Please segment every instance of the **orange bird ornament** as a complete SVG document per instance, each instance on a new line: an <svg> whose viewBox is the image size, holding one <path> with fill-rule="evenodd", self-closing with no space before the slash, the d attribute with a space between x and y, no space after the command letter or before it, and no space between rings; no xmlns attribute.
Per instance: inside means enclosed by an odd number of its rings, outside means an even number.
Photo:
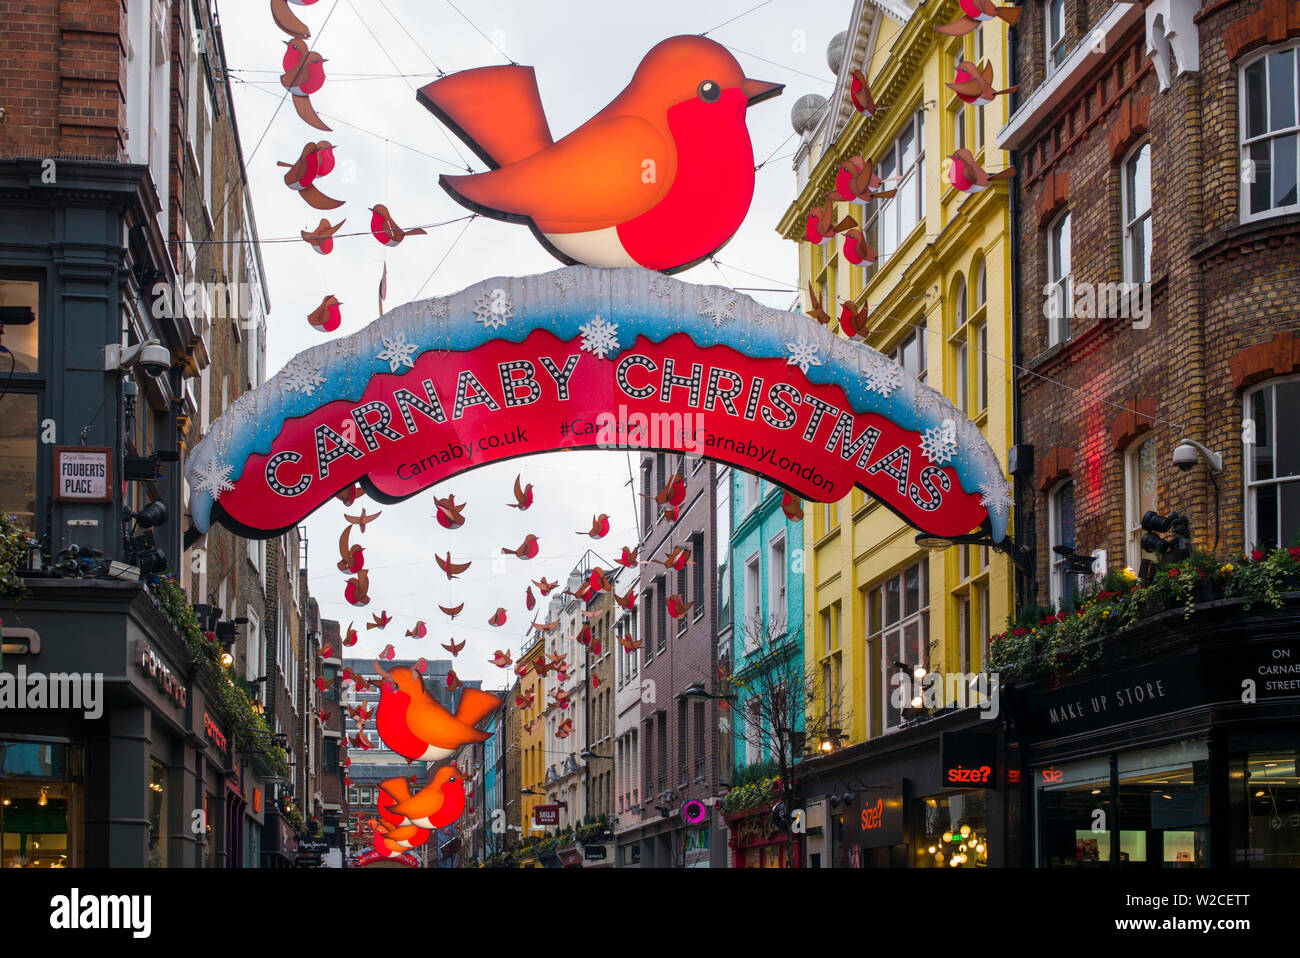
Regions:
<svg viewBox="0 0 1300 958"><path fill-rule="evenodd" d="M399 666L386 670L376 661L376 671L383 677L376 717L376 728L382 741L398 754L411 761L438 762L451 756L460 746L485 741L491 734L473 727L502 704L502 699L474 688L462 688L455 714L450 712L429 693L419 675L408 667Z"/></svg>
<svg viewBox="0 0 1300 958"><path fill-rule="evenodd" d="M534 496L533 491L533 485L530 483L525 486L521 486L521 476L517 475L513 491L516 502L506 504L510 507L519 509L523 511L527 510L533 503Z"/></svg>
<svg viewBox="0 0 1300 958"><path fill-rule="evenodd" d="M746 120L747 108L782 92L782 85L747 78L736 60L724 46L704 36L676 36L658 43L642 59L627 87L594 117L557 142L551 135L533 68L513 65L472 69L436 80L418 90L418 100L492 168L486 173L440 176L440 184L460 205L489 217L530 225L545 248L564 263L606 267L643 267L671 274L702 261L726 243L745 219L755 188L755 161Z"/></svg>

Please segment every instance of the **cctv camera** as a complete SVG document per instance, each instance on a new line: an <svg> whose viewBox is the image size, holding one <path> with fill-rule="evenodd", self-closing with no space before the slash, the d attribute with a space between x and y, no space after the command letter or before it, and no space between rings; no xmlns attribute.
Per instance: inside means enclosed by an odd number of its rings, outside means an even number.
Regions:
<svg viewBox="0 0 1300 958"><path fill-rule="evenodd" d="M170 351L153 338L131 347L125 348L118 344L110 344L105 347L105 371L128 371L138 366L146 375L156 378L165 374L172 367L172 357Z"/></svg>
<svg viewBox="0 0 1300 958"><path fill-rule="evenodd" d="M150 342L143 345L139 355L139 364L142 370L148 375L155 378L165 375L171 367L172 363L171 353L159 343Z"/></svg>
<svg viewBox="0 0 1300 958"><path fill-rule="evenodd" d="M1182 471L1190 471L1196 464L1199 457L1203 457L1213 473L1221 472L1223 468L1223 462L1222 455L1212 451L1202 444L1194 440L1184 439L1176 447L1173 456L1173 464Z"/></svg>

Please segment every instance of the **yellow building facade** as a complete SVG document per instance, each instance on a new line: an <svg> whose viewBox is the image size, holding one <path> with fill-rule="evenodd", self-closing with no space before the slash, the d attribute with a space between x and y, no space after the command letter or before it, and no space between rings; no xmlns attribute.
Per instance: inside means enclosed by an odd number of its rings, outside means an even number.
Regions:
<svg viewBox="0 0 1300 958"><path fill-rule="evenodd" d="M964 37L941 36L933 27L962 17L956 0L911 9L906 3L857 0L847 32L834 40L827 59L836 76L835 93L819 108L818 97L805 97L791 115L802 140L796 159L799 193L777 227L783 236L798 241L802 306L810 308L809 284L835 319L846 300L869 308L866 344L904 365L978 425L1004 467L1012 437L1011 231L1006 180L969 195L948 184L947 158L964 146L990 174L1009 166L1009 157L994 142L1010 111L1005 95L980 108L964 104L947 86L961 60L992 63L995 89L1008 85L1007 27L1001 20L986 21ZM987 640L1013 610L1013 567L1004 554L971 545L929 551L915 544L916 531L859 489L837 504L808 504L805 524L805 667L816 680L817 699L809 708L827 712L842 745L864 742L898 726L903 718L890 694L898 663L944 673L981 671L987 660ZM853 215L880 256L875 264L854 267L844 258L842 238L816 246L804 240L806 218L823 205L842 164L854 155L870 160L896 196L867 204L835 202L836 220ZM854 73L861 70L878 107L870 118L854 109L850 97Z"/></svg>
<svg viewBox="0 0 1300 958"><path fill-rule="evenodd" d="M517 721L518 743L521 759L521 786L525 793L520 795L522 838L526 838L533 834L533 810L536 805L545 804L545 777L547 766L547 736L546 723L541 717L546 708L546 681L536 673L534 666L545 654L546 644L542 633L534 633L533 642L520 657L519 664L527 669L519 684L521 696L527 701L531 694L531 704L519 709ZM537 794L526 794L527 790Z"/></svg>

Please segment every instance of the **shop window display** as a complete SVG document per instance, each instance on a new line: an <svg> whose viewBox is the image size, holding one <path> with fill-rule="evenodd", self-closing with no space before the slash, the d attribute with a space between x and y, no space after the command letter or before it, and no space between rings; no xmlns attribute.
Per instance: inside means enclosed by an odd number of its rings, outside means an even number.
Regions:
<svg viewBox="0 0 1300 958"><path fill-rule="evenodd" d="M1104 865L1145 868L1202 868L1208 864L1209 832L1209 764L1205 740L1191 740L1151 749L1117 753L1113 766L1109 756L1035 770L1038 862L1043 867L1096 867Z"/></svg>
<svg viewBox="0 0 1300 958"><path fill-rule="evenodd" d="M1300 763L1300 752L1292 750L1256 750L1232 756L1229 778L1233 854L1232 867L1300 867L1300 775L1297 770Z"/></svg>
<svg viewBox="0 0 1300 958"><path fill-rule="evenodd" d="M1034 770L1037 828L1038 865L1045 867L1094 867L1110 861L1109 817L1113 809L1108 759L1103 758Z"/></svg>
<svg viewBox="0 0 1300 958"><path fill-rule="evenodd" d="M77 777L81 755L76 747L63 744L9 740L0 742L0 868L78 867L82 862L82 797Z"/></svg>
<svg viewBox="0 0 1300 958"><path fill-rule="evenodd" d="M1173 867L1204 867L1207 863L1209 838L1208 793L1208 754L1204 740L1133 752L1120 753L1117 758L1121 836L1120 866Z"/></svg>
<svg viewBox="0 0 1300 958"><path fill-rule="evenodd" d="M158 761L153 761L150 768L149 797L150 818L149 847L149 867L167 867L167 797L164 767Z"/></svg>
<svg viewBox="0 0 1300 958"><path fill-rule="evenodd" d="M915 866L925 868L965 868L988 867L988 837L987 794L983 789L928 797L913 801L913 833L915 837Z"/></svg>

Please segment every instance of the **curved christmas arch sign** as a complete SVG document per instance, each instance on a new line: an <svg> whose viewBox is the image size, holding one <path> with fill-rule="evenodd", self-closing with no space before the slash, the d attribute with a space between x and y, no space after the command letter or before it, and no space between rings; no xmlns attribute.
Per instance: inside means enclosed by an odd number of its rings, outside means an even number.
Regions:
<svg viewBox="0 0 1300 958"><path fill-rule="evenodd" d="M1006 479L979 430L943 397L867 346L838 337L802 315L773 310L724 287L690 285L638 268L604 269L575 266L531 277L489 279L454 295L397 306L361 332L302 351L268 382L239 398L211 428L188 462L192 515L199 533L217 522L246 537L268 538L292 527L355 481L380 503L402 500L459 473L499 460L560 449L627 446L698 454L758 474L808 500L839 501L857 484L925 534L954 537L982 527L997 542L1005 537L1010 501Z"/></svg>

